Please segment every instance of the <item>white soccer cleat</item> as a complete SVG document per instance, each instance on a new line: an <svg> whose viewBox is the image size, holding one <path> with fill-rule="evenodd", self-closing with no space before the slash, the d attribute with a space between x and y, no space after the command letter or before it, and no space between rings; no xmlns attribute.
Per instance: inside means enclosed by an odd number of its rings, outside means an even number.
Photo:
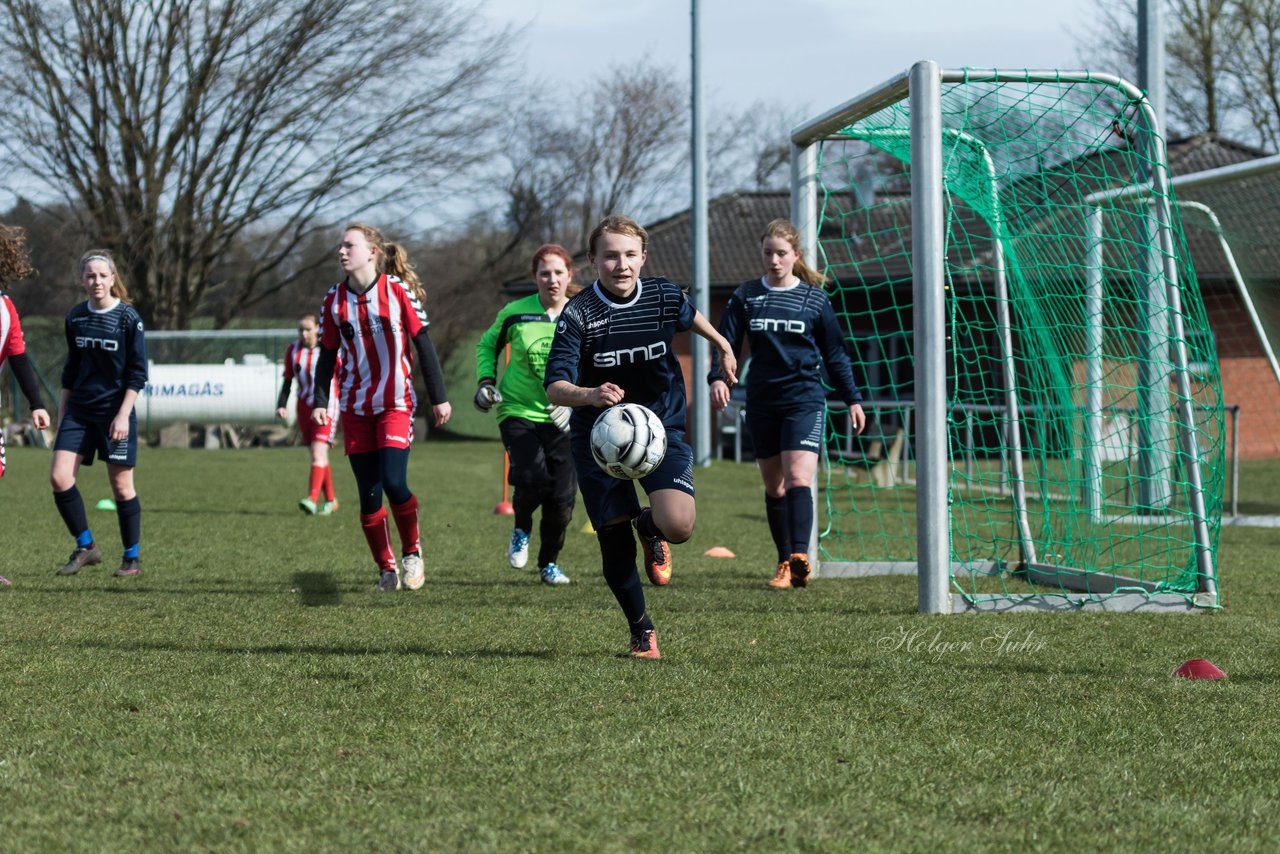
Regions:
<svg viewBox="0 0 1280 854"><path fill-rule="evenodd" d="M508 558L510 566L517 569L524 568L528 560L529 542L529 534L515 527L508 548Z"/></svg>
<svg viewBox="0 0 1280 854"><path fill-rule="evenodd" d="M557 564L551 563L540 570L540 580L544 583L550 585L561 585L570 583L570 579Z"/></svg>
<svg viewBox="0 0 1280 854"><path fill-rule="evenodd" d="M403 569L403 586L409 590L417 590L421 588L425 581L424 562L419 554L404 555L402 559Z"/></svg>

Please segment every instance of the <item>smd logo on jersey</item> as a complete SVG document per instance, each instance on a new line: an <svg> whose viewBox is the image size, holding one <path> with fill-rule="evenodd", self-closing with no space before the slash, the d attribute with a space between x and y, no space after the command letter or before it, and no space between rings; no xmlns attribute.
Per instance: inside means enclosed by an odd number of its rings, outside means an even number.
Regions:
<svg viewBox="0 0 1280 854"><path fill-rule="evenodd" d="M114 352L119 350L119 342L113 339L106 339L84 336L75 336L75 343L78 349L97 349L109 352Z"/></svg>
<svg viewBox="0 0 1280 854"><path fill-rule="evenodd" d="M597 367L618 367L658 359L666 355L668 350L666 342L659 342L649 345L603 352L593 354L593 364Z"/></svg>
<svg viewBox="0 0 1280 854"><path fill-rule="evenodd" d="M749 322L750 331L763 332L782 332L804 334L806 329L806 324L803 320L768 318L752 318Z"/></svg>

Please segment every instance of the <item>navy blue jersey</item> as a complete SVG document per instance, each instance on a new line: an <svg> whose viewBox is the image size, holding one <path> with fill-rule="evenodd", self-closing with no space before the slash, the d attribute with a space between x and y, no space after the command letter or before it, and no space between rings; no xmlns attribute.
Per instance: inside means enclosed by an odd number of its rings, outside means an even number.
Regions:
<svg viewBox="0 0 1280 854"><path fill-rule="evenodd" d="M546 364L544 387L561 380L590 389L611 381L625 391L624 400L651 408L667 428L685 430L686 402L683 372L673 349L674 334L691 328L697 311L679 286L662 278L641 278L633 294L623 303L607 296L598 281L569 300L561 313ZM600 410L589 406L576 408L571 423L573 431L590 430Z"/></svg>
<svg viewBox="0 0 1280 854"><path fill-rule="evenodd" d="M94 311L86 301L74 307L66 316L65 326L68 354L62 373L61 386L70 391L68 409L91 419L115 417L128 388L141 393L147 381L147 365L143 323L135 308L122 302L107 311Z"/></svg>
<svg viewBox="0 0 1280 854"><path fill-rule="evenodd" d="M854 380L843 334L828 296L822 289L803 282L787 287L770 287L762 279L745 283L737 288L727 303L718 328L737 354L741 355L744 337L749 341L752 359L747 378L747 403L749 408L788 408L799 405L823 406L826 398L821 371L823 363L840 399L850 406L862 399ZM724 379L718 351L713 351L712 367L707 380Z"/></svg>

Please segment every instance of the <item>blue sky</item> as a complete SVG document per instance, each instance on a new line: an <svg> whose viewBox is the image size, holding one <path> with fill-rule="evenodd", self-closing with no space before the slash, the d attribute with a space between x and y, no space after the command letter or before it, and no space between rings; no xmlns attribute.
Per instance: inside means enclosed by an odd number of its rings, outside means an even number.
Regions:
<svg viewBox="0 0 1280 854"><path fill-rule="evenodd" d="M926 58L948 67L1080 68L1077 44L1096 15L1097 0L1055 0L1046 4L1022 0L859 2L852 0L790 0L784 3L755 0L700 0L703 64L707 96L737 107L764 100L805 107L816 114L838 105ZM488 16L496 22L529 27L522 41L526 66L532 76L577 88L582 81L595 79L611 66L628 64L646 56L657 62L670 62L687 75L690 49L690 4L685 0L487 0Z"/></svg>

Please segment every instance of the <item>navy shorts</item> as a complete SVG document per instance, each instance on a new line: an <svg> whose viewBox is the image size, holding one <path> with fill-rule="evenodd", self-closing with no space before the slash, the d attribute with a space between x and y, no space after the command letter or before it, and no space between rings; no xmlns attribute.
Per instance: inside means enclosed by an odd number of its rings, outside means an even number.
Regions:
<svg viewBox="0 0 1280 854"><path fill-rule="evenodd" d="M745 419L757 459L765 459L779 455L782 451L808 451L816 454L821 453L825 408L811 408L780 410L763 410L748 406Z"/></svg>
<svg viewBox="0 0 1280 854"><path fill-rule="evenodd" d="M54 445L54 451L71 451L82 457L82 465L92 465L95 454L109 464L135 468L138 442L136 411L130 413L128 438L117 442L110 441L109 434L111 419L99 420L86 418L69 412L63 416Z"/></svg>
<svg viewBox="0 0 1280 854"><path fill-rule="evenodd" d="M571 439L574 462L585 508L593 527L599 530L606 521L622 516L634 519L642 510L634 486L637 481L647 494L664 489L677 489L689 495L694 496L692 473L692 449L684 440L684 432L667 428L667 450L663 460L654 471L634 482L615 478L603 471L596 463L590 451L589 433L580 435L575 433Z"/></svg>

